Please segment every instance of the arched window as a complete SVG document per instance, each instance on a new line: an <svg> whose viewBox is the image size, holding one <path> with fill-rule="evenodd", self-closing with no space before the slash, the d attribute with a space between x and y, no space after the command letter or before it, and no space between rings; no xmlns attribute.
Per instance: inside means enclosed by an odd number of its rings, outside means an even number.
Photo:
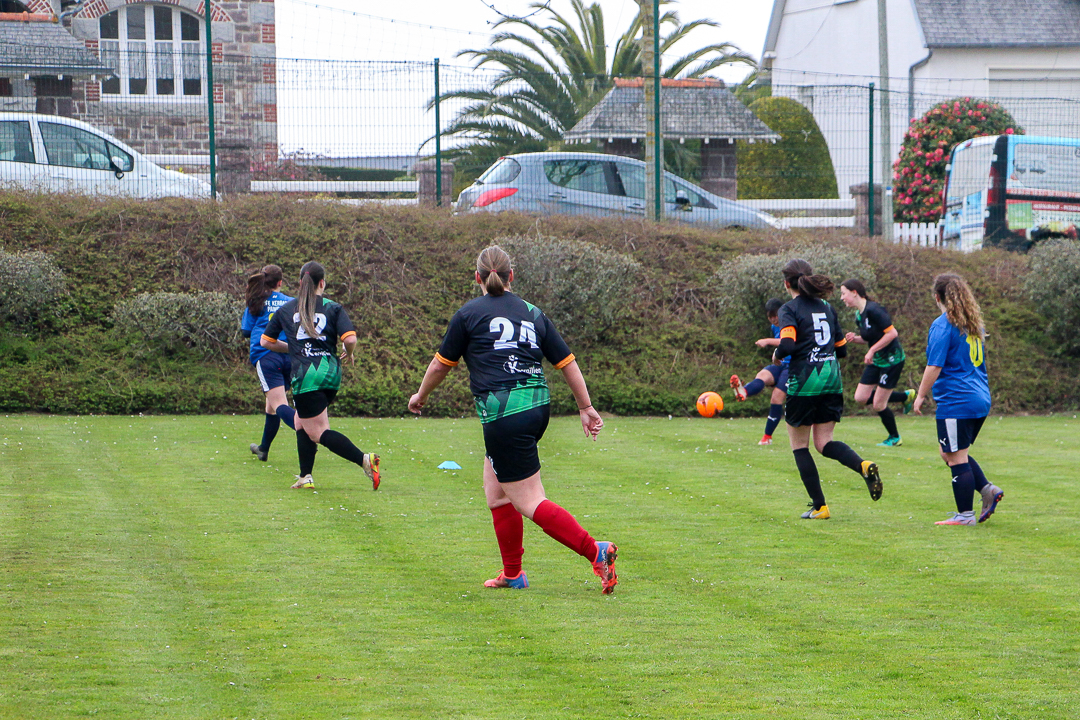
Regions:
<svg viewBox="0 0 1080 720"><path fill-rule="evenodd" d="M114 96L202 96L204 92L203 67L205 60L201 18L172 6L148 4L128 4L99 18L101 60L116 71L116 76L101 82L102 94Z"/></svg>

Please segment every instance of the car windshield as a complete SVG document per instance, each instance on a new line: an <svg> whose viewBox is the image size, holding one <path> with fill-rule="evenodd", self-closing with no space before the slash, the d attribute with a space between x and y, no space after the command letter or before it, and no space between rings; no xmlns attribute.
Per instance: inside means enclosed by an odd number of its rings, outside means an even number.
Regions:
<svg viewBox="0 0 1080 720"><path fill-rule="evenodd" d="M957 201L969 195L985 190L989 187L990 168L994 153L992 143L974 144L968 143L955 149L952 156L948 185L947 198Z"/></svg>
<svg viewBox="0 0 1080 720"><path fill-rule="evenodd" d="M476 182L479 184L503 184L511 182L516 178L520 172L520 166L518 162L510 158L504 158L499 160L480 176Z"/></svg>

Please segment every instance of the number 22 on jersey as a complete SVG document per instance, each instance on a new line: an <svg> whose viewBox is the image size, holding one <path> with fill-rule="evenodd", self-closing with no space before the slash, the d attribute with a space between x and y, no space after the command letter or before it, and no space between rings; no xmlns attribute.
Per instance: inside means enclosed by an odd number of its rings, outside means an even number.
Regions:
<svg viewBox="0 0 1080 720"><path fill-rule="evenodd" d="M319 340L326 340L324 333L327 323L326 315L322 313L314 313L315 326ZM298 340L311 339L301 323L300 314L294 312L293 321L297 325L296 338Z"/></svg>

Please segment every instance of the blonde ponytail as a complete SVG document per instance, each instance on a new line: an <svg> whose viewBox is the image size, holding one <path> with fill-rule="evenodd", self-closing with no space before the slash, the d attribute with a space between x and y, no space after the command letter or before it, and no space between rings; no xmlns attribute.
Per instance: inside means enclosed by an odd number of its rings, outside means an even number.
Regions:
<svg viewBox="0 0 1080 720"><path fill-rule="evenodd" d="M939 275L934 279L933 290L936 298L944 308L949 322L970 337L985 338L985 329L981 310L969 286L959 275L948 273Z"/></svg>

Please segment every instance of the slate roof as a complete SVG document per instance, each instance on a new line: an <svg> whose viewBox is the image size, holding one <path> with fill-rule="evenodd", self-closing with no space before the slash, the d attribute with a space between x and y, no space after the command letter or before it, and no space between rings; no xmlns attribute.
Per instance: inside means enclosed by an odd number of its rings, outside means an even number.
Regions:
<svg viewBox="0 0 1080 720"><path fill-rule="evenodd" d="M32 75L59 74L74 76L86 76L93 75L108 76L113 74L113 70L107 67L77 39L59 24L50 22L0 21L0 74L21 74L28 73Z"/></svg>
<svg viewBox="0 0 1080 720"><path fill-rule="evenodd" d="M928 48L959 47L1013 47L1070 46L1080 45L1080 0L914 0Z"/></svg>
<svg viewBox="0 0 1080 720"><path fill-rule="evenodd" d="M737 139L780 140L779 136L754 115L719 81L697 80L662 80L661 95L661 114L662 134L668 139L732 138ZM644 138L646 130L643 83L641 79L617 79L614 88L563 137L571 142L605 138Z"/></svg>

